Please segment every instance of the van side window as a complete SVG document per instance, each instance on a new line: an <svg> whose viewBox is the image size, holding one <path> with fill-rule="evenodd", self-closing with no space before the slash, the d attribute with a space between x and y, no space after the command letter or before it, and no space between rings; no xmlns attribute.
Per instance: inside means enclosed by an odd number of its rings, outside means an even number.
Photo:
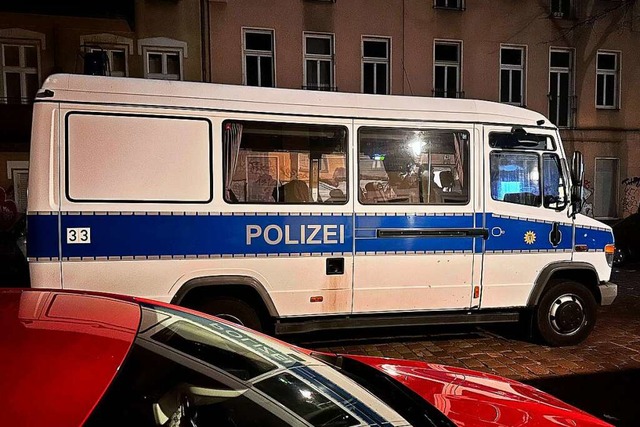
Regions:
<svg viewBox="0 0 640 427"><path fill-rule="evenodd" d="M359 201L363 204L467 204L469 200L470 177L469 170L469 132L454 130L444 130L361 127L358 134L359 166Z"/></svg>
<svg viewBox="0 0 640 427"><path fill-rule="evenodd" d="M540 206L541 202L539 156L535 153L513 152L505 152L493 151L490 155L491 191L491 196L493 200L525 205L532 206Z"/></svg>
<svg viewBox="0 0 640 427"><path fill-rule="evenodd" d="M268 204L277 203L296 204L316 203L344 204L348 201L347 168L347 130L344 126L286 123L239 121L224 121L223 126L224 180L224 200L229 203L249 203Z"/></svg>

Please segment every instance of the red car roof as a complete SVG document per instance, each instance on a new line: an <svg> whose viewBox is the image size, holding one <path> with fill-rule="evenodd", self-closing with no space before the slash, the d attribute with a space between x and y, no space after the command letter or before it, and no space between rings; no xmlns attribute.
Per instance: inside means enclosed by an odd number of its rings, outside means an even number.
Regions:
<svg viewBox="0 0 640 427"><path fill-rule="evenodd" d="M23 289L25 290L0 290L0 394L4 401L3 424L10 425L49 426L81 426L102 396L113 379L130 348L138 330L141 314L139 305L133 302L115 299L103 295Z"/></svg>

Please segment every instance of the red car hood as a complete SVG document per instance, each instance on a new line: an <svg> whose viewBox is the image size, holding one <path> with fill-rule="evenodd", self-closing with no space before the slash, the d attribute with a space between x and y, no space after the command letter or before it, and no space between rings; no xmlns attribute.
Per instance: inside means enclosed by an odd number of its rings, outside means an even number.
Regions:
<svg viewBox="0 0 640 427"><path fill-rule="evenodd" d="M465 369L417 361L348 355L342 354L341 356L359 361L375 368L391 376L423 397L459 426L503 426L507 427L526 426L570 426L574 427L587 426L611 426L611 425L548 394L528 385L502 377Z"/></svg>

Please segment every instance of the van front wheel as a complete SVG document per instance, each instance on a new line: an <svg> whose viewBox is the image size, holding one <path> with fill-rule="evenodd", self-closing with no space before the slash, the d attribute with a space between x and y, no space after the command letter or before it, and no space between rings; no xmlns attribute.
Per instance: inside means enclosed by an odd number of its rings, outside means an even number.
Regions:
<svg viewBox="0 0 640 427"><path fill-rule="evenodd" d="M551 346L559 346L574 345L583 341L591 332L595 324L597 312L597 307L595 299L591 292L582 284L572 281L563 281L555 284L544 293L536 310L536 321L537 329L542 339Z"/></svg>
<svg viewBox="0 0 640 427"><path fill-rule="evenodd" d="M231 297L220 297L207 300L198 305L197 310L216 316L228 321L242 325L257 331L263 331L263 325L258 313L253 307L243 300Z"/></svg>

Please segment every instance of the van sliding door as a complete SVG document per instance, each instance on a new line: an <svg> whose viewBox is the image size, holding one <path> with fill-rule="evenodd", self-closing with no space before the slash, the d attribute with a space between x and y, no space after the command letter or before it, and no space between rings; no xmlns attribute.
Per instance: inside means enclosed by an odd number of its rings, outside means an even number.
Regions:
<svg viewBox="0 0 640 427"><path fill-rule="evenodd" d="M436 125L420 123L406 124L356 121L356 152L357 172L353 179L358 192L355 213L354 313L373 312L467 309L473 306L473 270L476 242L483 240L483 230L476 227L473 189L475 185L472 142L473 126L444 124Z"/></svg>

